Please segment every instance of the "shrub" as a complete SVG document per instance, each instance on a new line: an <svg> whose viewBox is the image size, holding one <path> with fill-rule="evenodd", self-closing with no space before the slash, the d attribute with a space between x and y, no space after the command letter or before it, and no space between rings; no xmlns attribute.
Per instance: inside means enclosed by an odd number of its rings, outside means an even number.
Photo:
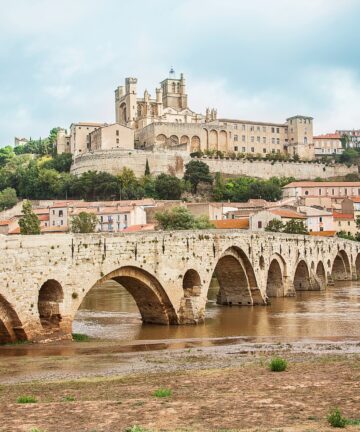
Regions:
<svg viewBox="0 0 360 432"><path fill-rule="evenodd" d="M151 432L150 430L144 429L144 428L140 426L134 425L134 426L126 428L124 432Z"/></svg>
<svg viewBox="0 0 360 432"><path fill-rule="evenodd" d="M17 403L25 404L28 403L36 403L37 401L37 399L33 396L19 396L17 399Z"/></svg>
<svg viewBox="0 0 360 432"><path fill-rule="evenodd" d="M334 408L336 409L331 410L328 415L327 418L328 421L331 426L337 428L345 428L347 421L345 417L343 417L339 409L338 408Z"/></svg>
<svg viewBox="0 0 360 432"><path fill-rule="evenodd" d="M85 342L90 340L90 337L84 334L77 333L73 333L72 336L73 341L80 342Z"/></svg>
<svg viewBox="0 0 360 432"><path fill-rule="evenodd" d="M75 397L71 396L64 396L62 400L65 402L71 402L75 401Z"/></svg>
<svg viewBox="0 0 360 432"><path fill-rule="evenodd" d="M287 362L285 359L278 357L274 357L276 358L271 359L269 366L270 370L274 372L281 372L286 370L287 368Z"/></svg>
<svg viewBox="0 0 360 432"><path fill-rule="evenodd" d="M156 390L155 389L154 396L160 398L170 397L172 393L172 389L160 388Z"/></svg>

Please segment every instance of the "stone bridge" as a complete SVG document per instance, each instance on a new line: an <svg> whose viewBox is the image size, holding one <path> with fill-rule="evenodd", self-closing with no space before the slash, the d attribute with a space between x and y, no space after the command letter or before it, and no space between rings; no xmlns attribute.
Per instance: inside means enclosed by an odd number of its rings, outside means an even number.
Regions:
<svg viewBox="0 0 360 432"><path fill-rule="evenodd" d="M197 231L155 232L134 234L72 234L37 236L0 236L1 259L0 268L1 277L0 294L0 342L5 343L20 340L45 340L71 337L73 319L86 294L96 285L112 278L126 288L135 299L144 322L171 325L200 323L204 320L208 289L213 277L217 278L219 284L218 303L225 306L259 307L267 304L270 297L295 296L297 291L312 290L323 290L335 280L356 279L360 274L360 243L332 238L265 233L243 232L232 230Z"/></svg>

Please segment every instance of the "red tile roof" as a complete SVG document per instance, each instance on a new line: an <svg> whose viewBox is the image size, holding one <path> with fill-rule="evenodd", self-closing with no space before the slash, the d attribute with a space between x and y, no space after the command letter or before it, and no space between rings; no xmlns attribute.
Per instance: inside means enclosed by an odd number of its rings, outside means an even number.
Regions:
<svg viewBox="0 0 360 432"><path fill-rule="evenodd" d="M12 222L9 220L1 220L0 222L0 226L6 226L10 224Z"/></svg>
<svg viewBox="0 0 360 432"><path fill-rule="evenodd" d="M45 214L43 215L38 215L38 219L41 221L48 221L49 219L49 214Z"/></svg>
<svg viewBox="0 0 360 432"><path fill-rule="evenodd" d="M214 220L209 222L213 223L216 229L248 229L249 227L249 218L243 218L241 219L232 219L218 220Z"/></svg>
<svg viewBox="0 0 360 432"><path fill-rule="evenodd" d="M338 139L338 141L341 137L342 136L338 133L327 133L329 134L325 134L312 137L315 139Z"/></svg>
<svg viewBox="0 0 360 432"><path fill-rule="evenodd" d="M148 231L153 230L155 229L155 225L153 224L145 224L141 225L133 225L128 227L121 231L124 232L129 232Z"/></svg>
<svg viewBox="0 0 360 432"><path fill-rule="evenodd" d="M317 236L332 237L336 236L336 231L317 231L315 232L313 231L308 233L312 236Z"/></svg>
<svg viewBox="0 0 360 432"><path fill-rule="evenodd" d="M353 220L354 219L354 215L352 214L341 213L337 212L333 212L333 215L334 219L349 219Z"/></svg>
<svg viewBox="0 0 360 432"><path fill-rule="evenodd" d="M275 215L277 215L283 218L300 219L306 219L306 216L295 211L290 210L286 209L273 209L269 210L269 212Z"/></svg>

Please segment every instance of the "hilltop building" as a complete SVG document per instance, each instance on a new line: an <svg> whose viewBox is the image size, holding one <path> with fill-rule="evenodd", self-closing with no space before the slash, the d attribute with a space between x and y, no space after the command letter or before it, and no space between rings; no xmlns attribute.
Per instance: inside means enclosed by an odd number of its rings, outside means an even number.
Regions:
<svg viewBox="0 0 360 432"><path fill-rule="evenodd" d="M124 149L123 150L133 149L155 151L183 151L189 153L200 151L220 151L226 153L244 153L262 155L273 153L296 155L304 159L314 158L313 117L298 115L288 118L285 123L262 122L222 118L218 118L216 109L206 109L205 114L197 113L189 108L185 77L182 73L178 79L171 68L169 77L163 80L155 91L155 98L152 98L148 91L144 91L143 97L138 97L137 88L137 78L130 77L125 79L125 85L115 89L115 124L84 122L71 124L69 136L63 128L59 132L57 142L58 153L71 152L74 156L98 150Z"/></svg>

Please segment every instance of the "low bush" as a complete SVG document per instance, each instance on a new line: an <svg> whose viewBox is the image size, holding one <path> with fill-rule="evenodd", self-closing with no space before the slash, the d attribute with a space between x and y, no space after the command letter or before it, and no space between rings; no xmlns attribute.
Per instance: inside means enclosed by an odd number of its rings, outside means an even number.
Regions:
<svg viewBox="0 0 360 432"><path fill-rule="evenodd" d="M285 359L278 357L276 357L270 360L270 362L269 367L271 371L276 372L281 372L286 370L287 368L287 362Z"/></svg>
<svg viewBox="0 0 360 432"><path fill-rule="evenodd" d="M19 396L17 399L17 403L25 404L28 403L36 403L37 401L37 399L33 396Z"/></svg>
<svg viewBox="0 0 360 432"><path fill-rule="evenodd" d="M80 342L85 342L90 340L90 337L84 334L77 333L73 333L72 336L73 341Z"/></svg>
<svg viewBox="0 0 360 432"><path fill-rule="evenodd" d="M172 393L172 389L160 388L156 390L155 389L154 396L160 398L170 397Z"/></svg>
<svg viewBox="0 0 360 432"><path fill-rule="evenodd" d="M334 408L336 409L331 410L328 415L327 418L328 421L331 426L337 428L345 428L345 427L347 424L347 419L344 417L342 415L339 409L338 408Z"/></svg>

